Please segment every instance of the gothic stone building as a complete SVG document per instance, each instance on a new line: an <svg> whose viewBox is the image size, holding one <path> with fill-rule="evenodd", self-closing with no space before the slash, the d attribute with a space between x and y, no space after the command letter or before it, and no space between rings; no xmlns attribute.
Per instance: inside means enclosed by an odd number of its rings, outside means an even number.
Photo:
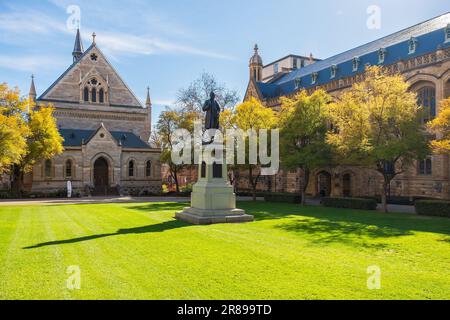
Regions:
<svg viewBox="0 0 450 320"><path fill-rule="evenodd" d="M250 61L250 79L245 98L256 97L268 107L276 109L280 107L280 96L292 97L300 90L306 90L310 93L318 88L322 88L335 97L350 88L352 84L362 79L362 73L366 65L381 65L393 72L400 72L410 85L410 90L417 92L419 104L423 106L426 112L425 121L434 118L439 112L439 102L450 96L450 12L374 41L323 60L309 58L307 63L302 62L303 56L288 56L282 59L284 68L280 68L280 62L272 63L264 67L256 45L254 54ZM381 185L382 177L375 171L354 166L340 165L320 168L313 172L306 190L309 195L356 196L375 196L381 194ZM405 197L424 197L450 199L450 166L449 157L444 155L431 155L419 161L406 172L391 182L390 195ZM281 171L277 176L263 178L258 189L266 191L277 191L298 192L302 184L303 176L300 170ZM248 187L244 179L240 186L244 188Z"/></svg>
<svg viewBox="0 0 450 320"><path fill-rule="evenodd" d="M33 79L29 95L39 104L52 104L55 108L55 116L60 133L64 139L64 152L52 159L44 160L35 165L31 174L25 178L26 185L31 193L48 193L66 189L68 179L72 182L74 193L103 195L108 194L140 194L159 193L161 189L160 150L153 147L148 143L151 131L151 104L148 89L145 108L114 69L95 42L95 33L91 45L84 51L78 29L73 54L73 63L37 100Z"/></svg>

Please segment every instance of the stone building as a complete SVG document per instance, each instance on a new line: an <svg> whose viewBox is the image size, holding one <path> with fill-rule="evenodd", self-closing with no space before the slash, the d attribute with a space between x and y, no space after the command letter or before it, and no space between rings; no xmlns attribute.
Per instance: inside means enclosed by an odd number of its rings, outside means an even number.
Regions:
<svg viewBox="0 0 450 320"><path fill-rule="evenodd" d="M74 193L99 195L118 194L139 194L160 193L161 187L160 150L151 146L148 142L151 132L151 101L148 87L145 107L125 83L96 44L94 32L91 45L84 51L79 31L77 30L72 64L55 82L36 99L35 83L33 78L30 90L30 97L36 100L37 104L52 104L55 108L55 116L60 133L64 139L64 152L52 159L44 160L34 166L32 173L25 178L25 185L31 193L52 193L66 188L67 180L71 180Z"/></svg>
<svg viewBox="0 0 450 320"><path fill-rule="evenodd" d="M250 78L245 98L256 97L268 107L276 109L280 107L280 96L292 97L300 90L306 90L310 93L318 88L322 88L335 97L361 79L366 65L383 65L392 72L400 72L410 85L410 90L417 92L418 102L426 111L424 122L434 118L439 112L439 102L450 96L450 12L442 15L387 36L323 60L312 60L310 64L288 70L275 77L264 78L266 66L264 66L257 47L249 62ZM307 190L309 195L356 196L375 196L381 194L381 185L382 177L376 171L353 166L340 165L321 168L312 172ZM396 177L392 182L390 188L390 195L405 197L424 197L450 199L450 165L448 156L440 155L431 155L418 162L405 173ZM304 180L301 170L281 171L277 176L263 178L259 186L259 190L298 192ZM249 188L244 178L240 183L240 188Z"/></svg>

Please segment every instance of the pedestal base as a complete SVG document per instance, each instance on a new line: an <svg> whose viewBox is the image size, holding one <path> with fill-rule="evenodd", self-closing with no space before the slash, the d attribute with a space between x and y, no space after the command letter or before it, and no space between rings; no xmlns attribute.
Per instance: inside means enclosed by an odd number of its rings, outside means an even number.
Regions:
<svg viewBox="0 0 450 320"><path fill-rule="evenodd" d="M251 215L245 214L245 211L240 209L233 209L211 210L199 209L191 207L187 207L181 212L176 213L176 218L183 221L198 225L204 225L222 223L237 223L250 222L254 220L254 217Z"/></svg>

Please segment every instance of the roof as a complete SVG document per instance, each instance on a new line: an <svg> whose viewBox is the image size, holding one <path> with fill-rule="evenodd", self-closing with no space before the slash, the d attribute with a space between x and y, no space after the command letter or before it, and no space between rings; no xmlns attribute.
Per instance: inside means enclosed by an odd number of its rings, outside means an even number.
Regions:
<svg viewBox="0 0 450 320"><path fill-rule="evenodd" d="M269 84L261 83L257 83L264 98L273 98L291 93L297 90L295 84L296 81L300 80L300 88L307 88L324 84L337 79L353 75L363 71L364 65L369 64L374 65L378 64L378 50L384 48L386 51L384 64L387 65L395 63L403 59L407 59L434 51L440 46L445 48L450 46L450 42L445 42L445 29L450 22L450 13L446 13L439 16L384 37L320 61L314 63L288 73L279 79ZM416 50L413 54L409 54L409 42L412 37L416 39L417 46ZM357 71L352 71L352 61L354 57L359 57L359 67ZM330 77L330 66L337 66L337 71L336 75L332 80ZM312 79L313 72L318 74L317 82L313 85Z"/></svg>
<svg viewBox="0 0 450 320"><path fill-rule="evenodd" d="M63 147L79 147L86 143L93 137L97 130L71 129L59 129L60 134L64 138ZM117 142L121 144L124 148L128 148L151 149L150 145L145 142L133 133L124 131L110 131L111 134Z"/></svg>
<svg viewBox="0 0 450 320"><path fill-rule="evenodd" d="M271 62L264 66L264 68L268 67L274 64L284 60L292 57L293 58L298 58L306 60L312 59L309 57L300 55L290 54L283 57ZM322 59L315 58L313 56L312 60L315 61L313 62L322 61Z"/></svg>

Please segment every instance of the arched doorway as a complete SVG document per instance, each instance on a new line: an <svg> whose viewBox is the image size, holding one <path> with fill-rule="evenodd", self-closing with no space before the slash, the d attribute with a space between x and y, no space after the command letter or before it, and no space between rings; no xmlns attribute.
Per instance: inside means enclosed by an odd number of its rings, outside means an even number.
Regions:
<svg viewBox="0 0 450 320"><path fill-rule="evenodd" d="M325 171L323 171L318 173L317 178L317 191L318 195L322 197L326 197L330 196L331 192L331 174Z"/></svg>
<svg viewBox="0 0 450 320"><path fill-rule="evenodd" d="M95 195L107 195L108 191L109 181L109 170L108 163L106 159L102 157L100 157L95 161L94 166L94 176L93 174L94 182L94 191Z"/></svg>
<svg viewBox="0 0 450 320"><path fill-rule="evenodd" d="M352 189L351 191L352 183L352 179L351 174L348 173L343 175L343 196L346 197L351 197L352 195Z"/></svg>

